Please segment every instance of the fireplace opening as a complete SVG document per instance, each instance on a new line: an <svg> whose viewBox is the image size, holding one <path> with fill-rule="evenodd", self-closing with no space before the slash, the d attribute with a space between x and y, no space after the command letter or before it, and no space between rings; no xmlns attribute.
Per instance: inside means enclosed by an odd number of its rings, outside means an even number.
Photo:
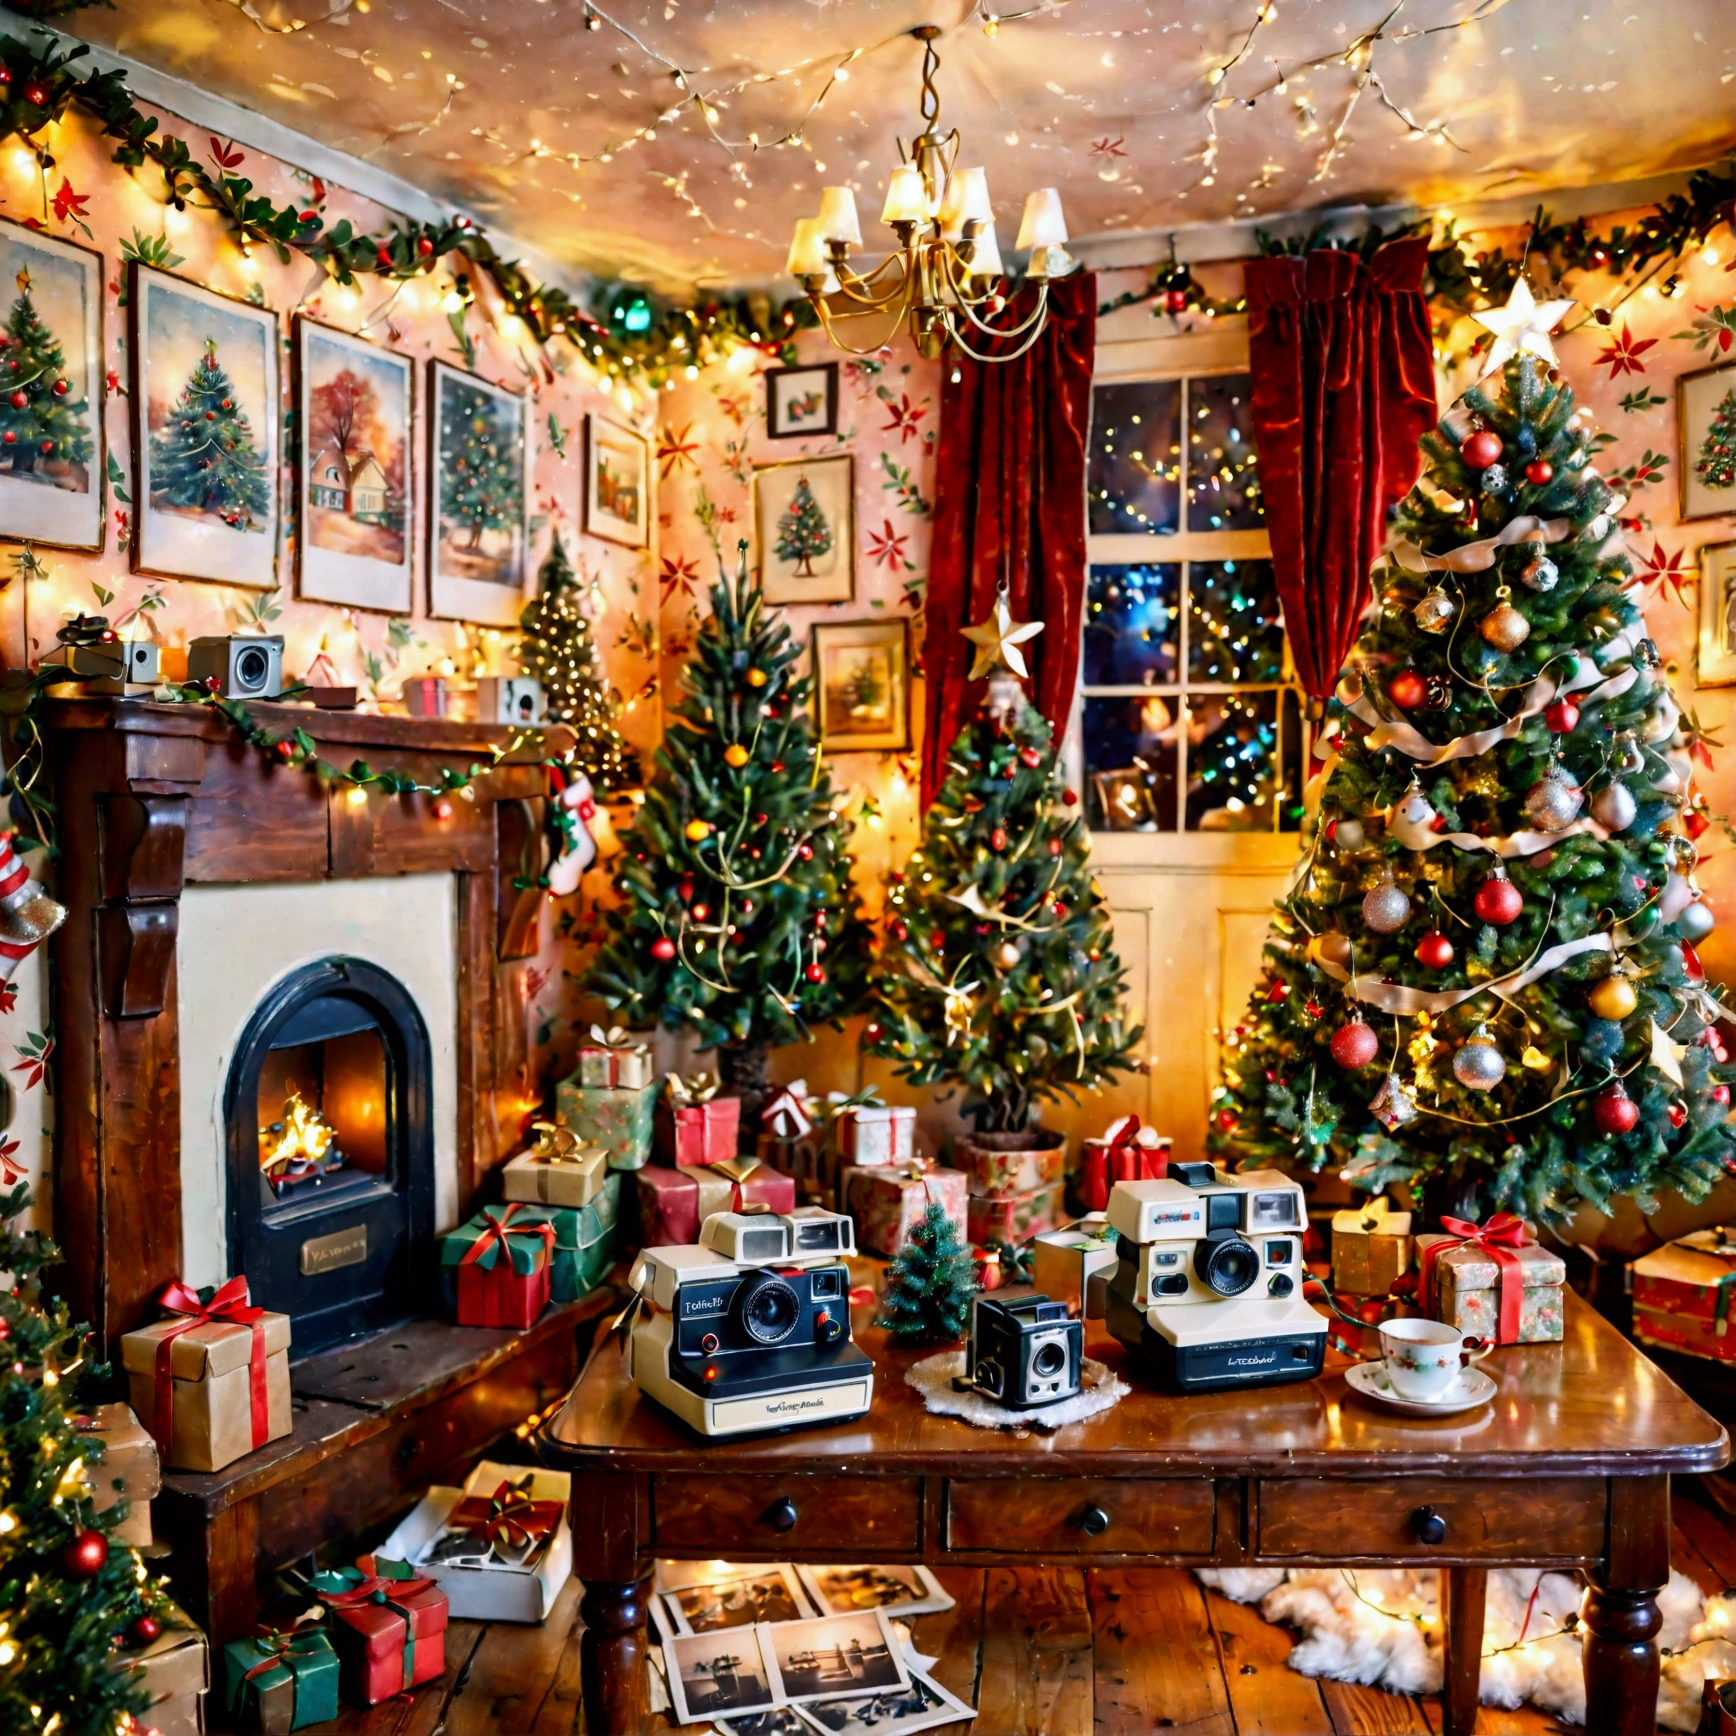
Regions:
<svg viewBox="0 0 1736 1736"><path fill-rule="evenodd" d="M303 968L274 986L249 1019L231 1064L224 1098L228 1153L228 1231L230 1271L247 1275L254 1303L292 1317L293 1356L299 1358L421 1313L431 1303L429 1266L434 1216L430 1044L420 1011L398 980L366 961L333 957Z"/></svg>

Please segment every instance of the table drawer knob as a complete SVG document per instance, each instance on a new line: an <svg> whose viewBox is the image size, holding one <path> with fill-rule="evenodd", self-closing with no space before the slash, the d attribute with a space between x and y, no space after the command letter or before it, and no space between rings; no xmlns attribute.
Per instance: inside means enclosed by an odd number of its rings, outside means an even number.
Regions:
<svg viewBox="0 0 1736 1736"><path fill-rule="evenodd" d="M1438 1544L1444 1541L1447 1533L1447 1523L1445 1517L1432 1507L1427 1505L1416 1508L1410 1515L1410 1527L1419 1541L1426 1545Z"/></svg>
<svg viewBox="0 0 1736 1736"><path fill-rule="evenodd" d="M763 1522L776 1532L786 1533L794 1529L798 1521L798 1510L792 1499L783 1495L768 1508L763 1516Z"/></svg>
<svg viewBox="0 0 1736 1736"><path fill-rule="evenodd" d="M1094 1504L1086 1507L1080 1516L1078 1522L1081 1530L1089 1537L1101 1537L1110 1526L1110 1515L1101 1507Z"/></svg>

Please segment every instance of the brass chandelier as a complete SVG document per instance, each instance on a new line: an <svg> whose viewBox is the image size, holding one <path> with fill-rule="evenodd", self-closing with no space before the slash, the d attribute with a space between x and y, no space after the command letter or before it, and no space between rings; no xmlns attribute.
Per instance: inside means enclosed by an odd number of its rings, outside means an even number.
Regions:
<svg viewBox="0 0 1736 1736"><path fill-rule="evenodd" d="M984 169L955 167L961 146L958 130L939 131L937 26L923 25L910 33L924 44L921 102L924 129L907 150L899 139L900 164L891 172L881 220L893 230L899 247L869 273L857 273L848 263L850 251L863 245L854 194L848 186L824 188L818 217L797 219L786 268L801 282L831 343L850 354L871 355L906 321L921 356L939 358L950 345L979 361L1010 361L1029 349L1047 323L1050 281L1078 268L1066 250L1067 232L1057 188L1038 188L1027 196L1015 248L1030 254L1025 279L1038 285L1035 307L1013 326L991 323L1007 306L1013 289L1001 257ZM886 324L874 342L858 347L838 336L837 323L850 319L878 319ZM970 341L980 333L1000 341L1024 339L1006 354L984 354Z"/></svg>

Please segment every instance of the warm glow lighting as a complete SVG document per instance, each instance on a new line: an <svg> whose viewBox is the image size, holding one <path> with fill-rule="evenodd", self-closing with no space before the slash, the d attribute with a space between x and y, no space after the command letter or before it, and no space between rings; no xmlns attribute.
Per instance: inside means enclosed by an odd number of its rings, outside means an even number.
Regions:
<svg viewBox="0 0 1736 1736"><path fill-rule="evenodd" d="M796 276L823 275L828 268L824 242L820 233L819 220L812 218L797 219L785 270Z"/></svg>
<svg viewBox="0 0 1736 1736"><path fill-rule="evenodd" d="M943 237L956 241L962 237L965 223L972 220L985 224L992 222L993 217L986 181L986 171L979 167L956 170L949 176L939 214Z"/></svg>
<svg viewBox="0 0 1736 1736"><path fill-rule="evenodd" d="M889 180L881 221L889 225L904 222L920 223L928 216L927 195L920 170L913 164L902 164L893 170Z"/></svg>
<svg viewBox="0 0 1736 1736"><path fill-rule="evenodd" d="M358 785L350 788L347 795L347 800L350 806L357 808L366 807L368 799L367 790L363 787Z"/></svg>
<svg viewBox="0 0 1736 1736"><path fill-rule="evenodd" d="M260 1167L268 1176L293 1164L322 1165L335 1140L335 1131L318 1109L307 1103L293 1090L286 1102L280 1125L282 1131L275 1136L262 1129Z"/></svg>
<svg viewBox="0 0 1736 1736"><path fill-rule="evenodd" d="M1058 190L1050 187L1035 189L1028 195L1015 248L1021 250L1064 246L1068 238Z"/></svg>
<svg viewBox="0 0 1736 1736"><path fill-rule="evenodd" d="M819 239L828 243L838 242L853 246L862 246L862 239L854 192L848 187L828 187L823 189L819 216L815 223Z"/></svg>

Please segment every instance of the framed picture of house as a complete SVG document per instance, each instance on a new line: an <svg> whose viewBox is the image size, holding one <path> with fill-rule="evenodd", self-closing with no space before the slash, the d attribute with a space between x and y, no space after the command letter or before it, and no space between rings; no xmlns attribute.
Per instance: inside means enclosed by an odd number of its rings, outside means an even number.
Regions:
<svg viewBox="0 0 1736 1736"><path fill-rule="evenodd" d="M854 599L855 552L853 456L847 453L820 458L789 460L754 467L752 479L753 524L758 568L768 602L778 605L847 602Z"/></svg>
<svg viewBox="0 0 1736 1736"><path fill-rule="evenodd" d="M297 589L300 597L407 616L413 603L413 517L412 432L414 364L411 359L306 317L297 317L293 336L294 391L302 448L297 503Z"/></svg>
<svg viewBox="0 0 1736 1736"><path fill-rule="evenodd" d="M911 746L908 621L902 618L818 624L812 629L812 665L815 714L822 748L832 752L906 750Z"/></svg>
<svg viewBox="0 0 1736 1736"><path fill-rule="evenodd" d="M280 531L281 397L278 318L275 313L133 261L129 286L135 522L131 553L133 570L154 575L209 580L250 588L274 589Z"/></svg>
<svg viewBox="0 0 1736 1736"><path fill-rule="evenodd" d="M1680 502L1681 521L1736 515L1736 360L1680 376L1677 383L1678 407Z"/></svg>
<svg viewBox="0 0 1736 1736"><path fill-rule="evenodd" d="M430 363L429 421L431 509L428 535L431 614L501 627L517 625L529 579L526 508L529 495L530 444L525 399L512 391L438 360Z"/></svg>
<svg viewBox="0 0 1736 1736"><path fill-rule="evenodd" d="M102 336L103 264L99 252L0 219L0 284L13 286L1 297L0 406L0 536L63 548L96 551L104 546L104 378Z"/></svg>
<svg viewBox="0 0 1736 1736"><path fill-rule="evenodd" d="M1736 542L1705 546L1700 550L1701 570L1699 593L1699 637L1696 678L1698 686L1736 685Z"/></svg>
<svg viewBox="0 0 1736 1736"><path fill-rule="evenodd" d="M629 547L648 547L651 504L650 447L644 435L593 412L586 419L583 530L588 534Z"/></svg>
<svg viewBox="0 0 1736 1736"><path fill-rule="evenodd" d="M836 434L839 394L839 366L835 361L821 364L771 369L765 373L767 434L774 439Z"/></svg>

